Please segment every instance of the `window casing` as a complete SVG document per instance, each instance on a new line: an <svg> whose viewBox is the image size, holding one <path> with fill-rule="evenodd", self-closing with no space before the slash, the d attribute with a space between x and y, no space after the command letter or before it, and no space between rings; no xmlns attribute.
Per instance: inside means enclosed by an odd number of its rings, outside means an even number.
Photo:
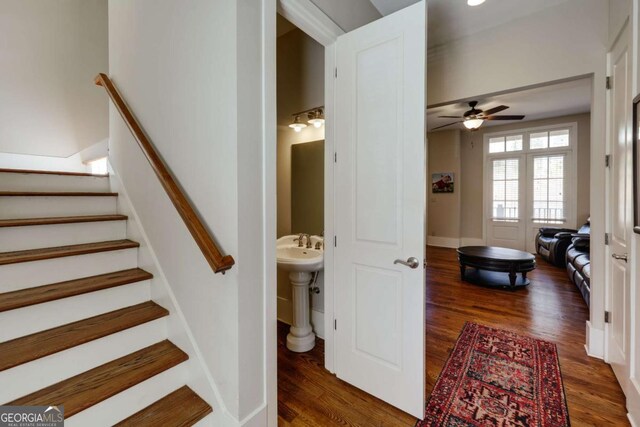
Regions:
<svg viewBox="0 0 640 427"><path fill-rule="evenodd" d="M575 226L576 194L577 123L566 124L489 134L485 134L485 167L488 172L485 176L485 195L486 211L493 221L523 221L534 224L558 224L568 226ZM508 161L515 172L510 179L502 175L502 167ZM511 190L518 187L518 195L506 194L508 184ZM518 186L517 179L523 180L525 185Z"/></svg>

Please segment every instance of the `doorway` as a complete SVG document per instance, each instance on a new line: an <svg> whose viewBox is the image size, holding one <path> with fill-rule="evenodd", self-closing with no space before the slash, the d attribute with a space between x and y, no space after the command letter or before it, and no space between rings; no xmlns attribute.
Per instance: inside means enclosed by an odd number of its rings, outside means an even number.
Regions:
<svg viewBox="0 0 640 427"><path fill-rule="evenodd" d="M324 157L324 330L325 368L339 378L416 416L422 416L424 408L424 275L422 267L424 256L424 141L426 4L422 2L345 34L309 2L281 1L279 12L293 24L324 46L324 110L325 120ZM293 129L300 121L297 113L291 112ZM339 222L354 217L354 223ZM356 224L356 229L349 231L349 224Z"/></svg>

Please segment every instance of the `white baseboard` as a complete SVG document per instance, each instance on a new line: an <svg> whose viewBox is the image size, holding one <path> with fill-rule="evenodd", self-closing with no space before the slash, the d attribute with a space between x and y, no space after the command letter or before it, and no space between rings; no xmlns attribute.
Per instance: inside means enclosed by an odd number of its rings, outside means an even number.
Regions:
<svg viewBox="0 0 640 427"><path fill-rule="evenodd" d="M629 389L627 393L627 408L628 412L627 416L632 427L640 427L640 383L636 378L632 377L629 382Z"/></svg>
<svg viewBox="0 0 640 427"><path fill-rule="evenodd" d="M277 314L278 320L289 325L292 325L292 305L291 300L282 297L278 297L277 308ZM324 313L313 308L311 311L311 322L313 331L319 338L324 339Z"/></svg>
<svg viewBox="0 0 640 427"><path fill-rule="evenodd" d="M604 330L595 328L592 326L590 321L586 321L586 336L587 342L585 346L586 353L591 357L602 359L604 358Z"/></svg>
<svg viewBox="0 0 640 427"><path fill-rule="evenodd" d="M450 248L454 248L457 249L460 245L460 239L456 238L445 237L433 236L427 236L427 245L430 246Z"/></svg>
<svg viewBox="0 0 640 427"><path fill-rule="evenodd" d="M483 238L476 238L462 237L460 240L460 246L483 246L486 244Z"/></svg>
<svg viewBox="0 0 640 427"><path fill-rule="evenodd" d="M240 426L245 427L262 427L267 425L267 407L268 406L264 405L257 409L252 413L242 420L240 422Z"/></svg>

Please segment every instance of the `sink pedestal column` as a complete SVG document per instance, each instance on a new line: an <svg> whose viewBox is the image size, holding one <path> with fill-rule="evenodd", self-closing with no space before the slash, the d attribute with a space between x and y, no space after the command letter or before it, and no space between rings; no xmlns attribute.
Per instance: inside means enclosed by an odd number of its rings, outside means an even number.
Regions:
<svg viewBox="0 0 640 427"><path fill-rule="evenodd" d="M309 287L312 278L312 274L308 272L290 272L289 277L292 288L293 323L287 336L287 348L292 351L297 352L305 352L311 350L315 345L315 335L312 330L310 322Z"/></svg>

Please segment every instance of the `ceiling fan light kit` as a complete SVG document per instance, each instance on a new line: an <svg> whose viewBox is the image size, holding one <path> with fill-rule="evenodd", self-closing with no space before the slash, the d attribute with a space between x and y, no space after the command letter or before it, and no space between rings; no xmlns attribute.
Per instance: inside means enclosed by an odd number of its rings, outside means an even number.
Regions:
<svg viewBox="0 0 640 427"><path fill-rule="evenodd" d="M471 101L468 106L472 107L461 116L438 116L442 118L463 119L458 121L437 127L431 130L435 130L450 126L455 124L462 123L465 128L471 131L475 131L481 127L486 120L522 120L526 117L523 115L503 115L499 116L493 115L509 108L508 106L502 105L485 111L475 108L479 102L475 101Z"/></svg>
<svg viewBox="0 0 640 427"><path fill-rule="evenodd" d="M485 120L476 118L471 118L473 119L468 119L463 122L463 124L467 129L472 131L476 130L481 127Z"/></svg>

